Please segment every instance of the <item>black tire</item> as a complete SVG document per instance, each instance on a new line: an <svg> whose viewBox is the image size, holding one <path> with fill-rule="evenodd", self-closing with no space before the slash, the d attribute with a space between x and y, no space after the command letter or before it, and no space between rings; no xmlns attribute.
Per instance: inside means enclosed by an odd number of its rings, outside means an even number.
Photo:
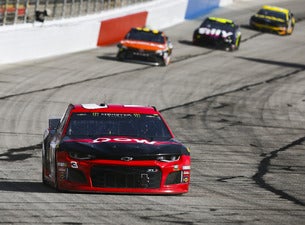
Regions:
<svg viewBox="0 0 305 225"><path fill-rule="evenodd" d="M286 33L287 35L291 35L293 33L294 29L294 25L291 25L291 31L289 32L287 27L287 32Z"/></svg>
<svg viewBox="0 0 305 225"><path fill-rule="evenodd" d="M44 146L43 148L42 146L42 166L41 164L42 168L42 182L44 185L48 185L48 183L45 178L44 175L45 160ZM44 142L43 145L45 144Z"/></svg>
<svg viewBox="0 0 305 225"><path fill-rule="evenodd" d="M124 51L119 51L117 54L117 59L120 61L124 61L126 57L126 52Z"/></svg>
<svg viewBox="0 0 305 225"><path fill-rule="evenodd" d="M170 56L168 56L168 57L164 59L163 57L157 58L157 62L159 66L165 67L165 66L169 65L170 61Z"/></svg>
<svg viewBox="0 0 305 225"><path fill-rule="evenodd" d="M241 40L241 36L239 36L236 41L235 48L235 50L238 50L239 49Z"/></svg>
<svg viewBox="0 0 305 225"><path fill-rule="evenodd" d="M156 58L158 59L156 60L159 66L166 66L164 59L161 57L160 58Z"/></svg>
<svg viewBox="0 0 305 225"><path fill-rule="evenodd" d="M49 185L47 181L44 176L44 166L42 166L42 183L45 185Z"/></svg>
<svg viewBox="0 0 305 225"><path fill-rule="evenodd" d="M235 44L231 45L229 46L231 47L227 47L226 50L227 51L233 52L234 51L238 50L240 46L241 36L240 36L236 39Z"/></svg>
<svg viewBox="0 0 305 225"><path fill-rule="evenodd" d="M54 167L55 174L54 183L54 188L58 191L60 192L61 191L58 187L57 174L57 163L55 160ZM55 157L56 159L56 156Z"/></svg>

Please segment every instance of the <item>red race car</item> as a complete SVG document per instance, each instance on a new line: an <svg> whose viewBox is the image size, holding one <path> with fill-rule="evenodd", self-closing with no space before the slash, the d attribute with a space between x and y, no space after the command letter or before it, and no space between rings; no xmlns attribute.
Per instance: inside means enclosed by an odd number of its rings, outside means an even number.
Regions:
<svg viewBox="0 0 305 225"><path fill-rule="evenodd" d="M189 149L175 139L173 134L160 113L155 107L128 105L82 104L76 105L70 104L62 118L49 118L49 127L45 132L43 137L42 160L42 179L44 184L48 184L60 191L115 193L167 194L182 194L188 192L190 181L190 165L191 161Z"/></svg>

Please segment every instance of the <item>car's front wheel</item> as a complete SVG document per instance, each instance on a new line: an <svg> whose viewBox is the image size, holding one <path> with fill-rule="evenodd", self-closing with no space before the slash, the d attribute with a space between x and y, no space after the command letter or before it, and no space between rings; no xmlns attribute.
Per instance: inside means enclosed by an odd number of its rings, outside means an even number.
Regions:
<svg viewBox="0 0 305 225"><path fill-rule="evenodd" d="M286 30L286 35L291 35L292 34L294 29L294 26L291 21L290 26L289 24Z"/></svg>
<svg viewBox="0 0 305 225"><path fill-rule="evenodd" d="M240 45L241 40L241 36L238 36L238 37L235 43L235 50L238 50Z"/></svg>
<svg viewBox="0 0 305 225"><path fill-rule="evenodd" d="M224 50L228 51L234 51L238 50L240 46L241 36L238 36L234 44L229 44L231 45Z"/></svg>
<svg viewBox="0 0 305 225"><path fill-rule="evenodd" d="M45 169L44 162L42 164L42 182L44 185L48 185L48 183L46 179L45 178L45 173L44 175ZM44 161L44 159L42 160Z"/></svg>
<svg viewBox="0 0 305 225"><path fill-rule="evenodd" d="M159 58L158 59L158 64L161 66L165 66L169 65L169 64L171 60L171 59L170 55L166 52L165 51L164 55Z"/></svg>
<svg viewBox="0 0 305 225"><path fill-rule="evenodd" d="M123 61L126 57L126 53L123 49L123 51L120 50L117 54L117 58L118 60Z"/></svg>

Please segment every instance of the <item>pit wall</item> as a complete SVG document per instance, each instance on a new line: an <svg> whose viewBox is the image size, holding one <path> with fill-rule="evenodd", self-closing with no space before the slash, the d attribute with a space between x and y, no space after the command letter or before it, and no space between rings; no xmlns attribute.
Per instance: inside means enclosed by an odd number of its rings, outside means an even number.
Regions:
<svg viewBox="0 0 305 225"><path fill-rule="evenodd" d="M115 44L121 39L131 27L138 26L147 26L154 29L164 29L182 22L187 19L193 19L207 13L216 8L231 4L234 0L156 0L151 2L143 3L123 8L104 12L98 14L76 18L48 21L43 23L37 22L29 24L22 24L0 27L0 65L38 59L76 52L93 49L99 47Z"/></svg>

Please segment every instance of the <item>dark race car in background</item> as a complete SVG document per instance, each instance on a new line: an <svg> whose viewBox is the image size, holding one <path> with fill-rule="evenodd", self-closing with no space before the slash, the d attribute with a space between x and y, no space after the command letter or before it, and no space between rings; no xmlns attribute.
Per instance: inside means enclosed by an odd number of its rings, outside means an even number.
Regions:
<svg viewBox="0 0 305 225"><path fill-rule="evenodd" d="M207 46L224 49L227 51L231 51L236 50L239 48L241 40L241 32L239 26L237 25L231 20L223 18L211 17L207 17L203 22L193 33L193 39L192 41L194 45Z"/></svg>
<svg viewBox="0 0 305 225"><path fill-rule="evenodd" d="M250 21L250 26L255 29L263 31L271 32L272 33L276 33L280 35L289 35L293 32L295 24L295 19L293 13L289 10L287 9L274 6L264 5L255 15L251 16Z"/></svg>
<svg viewBox="0 0 305 225"><path fill-rule="evenodd" d="M128 105L106 105L88 104L74 105L70 104L62 118L55 118L49 119L49 128L44 132L42 154L42 175L43 183L48 184L61 191L116 193L171 194L182 194L188 192L190 180L190 153L188 148L174 138L174 135L161 115L155 107Z"/></svg>
<svg viewBox="0 0 305 225"><path fill-rule="evenodd" d="M123 61L127 60L131 60L139 62L145 62L154 65L165 66L170 63L173 46L171 42L167 36L162 31L147 29L149 28L132 28L126 35L124 39L117 45L119 49L117 54L117 58Z"/></svg>

